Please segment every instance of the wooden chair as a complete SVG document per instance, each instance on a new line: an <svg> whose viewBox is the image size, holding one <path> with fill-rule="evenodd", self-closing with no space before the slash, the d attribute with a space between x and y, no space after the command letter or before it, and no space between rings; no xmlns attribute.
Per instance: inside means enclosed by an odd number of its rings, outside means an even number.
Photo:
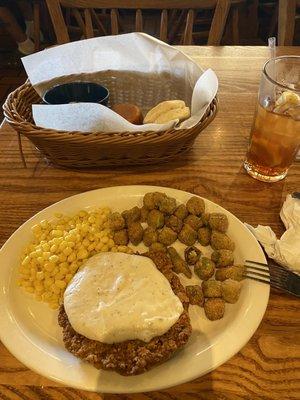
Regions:
<svg viewBox="0 0 300 400"><path fill-rule="evenodd" d="M95 32L94 23L99 34L107 34L105 29L95 10L100 9L109 9L110 17L111 34L115 35L119 33L119 9L130 9L135 10L135 31L143 31L143 10L157 9L161 10L160 29L159 36L161 40L168 42L168 20L170 17L168 11L180 10L186 11L185 26L183 36L182 44L187 45L192 44L193 25L195 16L195 10L202 8L215 8L213 19L209 33L208 42L209 45L219 45L223 34L231 2L230 0L134 0L46 0L58 43L60 44L69 42L70 38L61 7L71 8L74 16L81 27L86 38L92 38Z"/></svg>
<svg viewBox="0 0 300 400"><path fill-rule="evenodd" d="M278 45L283 46L293 45L294 30L295 26L296 8L300 6L300 0L279 0L278 19Z"/></svg>

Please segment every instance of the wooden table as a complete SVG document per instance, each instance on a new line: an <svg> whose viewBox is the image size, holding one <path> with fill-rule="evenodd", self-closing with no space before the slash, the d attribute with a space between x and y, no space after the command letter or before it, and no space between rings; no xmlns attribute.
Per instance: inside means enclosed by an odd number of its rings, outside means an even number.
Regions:
<svg viewBox="0 0 300 400"><path fill-rule="evenodd" d="M97 188L119 185L138 184L160 185L184 190L200 195L220 204L244 221L254 225L261 224L270 225L278 235L284 231L279 216L279 211L287 193L300 189L300 166L297 162L290 170L287 179L274 184L263 183L250 178L245 172L242 165L247 146L262 66L268 55L267 49L262 47L186 47L182 48L203 67L212 67L220 79L220 110L215 120L198 138L191 152L179 160L163 165L112 170L106 169L94 171L69 171L47 165L25 139L24 146L28 169L23 168L18 152L16 136L5 122L0 131L0 240L2 245L18 226L44 207L71 195ZM264 399L300 399L300 302L295 298L271 291L270 301L262 323L247 345L229 361L214 371L192 382L159 392L133 395L102 395L65 388L29 370L17 360L0 344L0 400L28 399L51 400L95 399L116 400L182 400L207 399L211 400ZM279 54L300 54L300 48L280 48Z"/></svg>

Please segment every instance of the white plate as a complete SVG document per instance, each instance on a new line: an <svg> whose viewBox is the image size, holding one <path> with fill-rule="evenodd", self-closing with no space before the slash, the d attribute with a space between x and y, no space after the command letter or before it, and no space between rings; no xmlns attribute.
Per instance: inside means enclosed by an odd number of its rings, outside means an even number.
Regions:
<svg viewBox="0 0 300 400"><path fill-rule="evenodd" d="M207 373L225 362L242 348L252 336L262 319L267 305L269 294L269 286L252 281L244 281L239 301L233 305L226 304L226 311L223 319L215 322L208 321L205 317L202 309L192 305L191 315L194 331L187 345L170 360L146 373L131 377L124 377L112 372L98 370L88 364L81 361L65 350L62 340L61 331L57 323L57 311L50 310L47 305L37 302L17 287L16 281L18 262L22 250L32 236L30 227L43 219L52 218L55 212L72 213L89 206L108 206L115 210L122 210L142 203L142 197L146 192L160 190L175 198L180 202L186 202L192 194L169 188L145 186L123 186L95 190L67 198L43 210L21 226L9 239L2 248L0 252L1 273L0 278L0 338L9 351L24 364L40 374L69 386L86 390L113 393L125 393L142 392L162 389L189 381ZM258 242L241 221L224 209L209 200L205 200L208 211L217 211L226 213L230 221L228 234L236 243L235 259L239 262L248 259L260 262L266 261Z"/></svg>

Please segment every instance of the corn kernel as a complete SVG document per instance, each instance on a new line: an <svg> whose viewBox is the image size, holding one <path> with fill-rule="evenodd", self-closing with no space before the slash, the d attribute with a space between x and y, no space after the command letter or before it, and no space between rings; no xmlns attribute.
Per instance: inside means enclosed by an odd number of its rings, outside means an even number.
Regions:
<svg viewBox="0 0 300 400"><path fill-rule="evenodd" d="M70 247L66 247L65 249L64 247L63 253L65 256L69 256L72 252L72 249Z"/></svg>
<svg viewBox="0 0 300 400"><path fill-rule="evenodd" d="M64 253L60 253L58 257L59 261L62 262L66 261L67 259L67 257Z"/></svg>
<svg viewBox="0 0 300 400"><path fill-rule="evenodd" d="M41 226L37 224L33 226L32 225L31 231L32 229L32 232L36 235L41 233Z"/></svg>
<svg viewBox="0 0 300 400"><path fill-rule="evenodd" d="M45 278L44 285L49 287L54 283L54 279L52 278L47 278L46 280Z"/></svg>
<svg viewBox="0 0 300 400"><path fill-rule="evenodd" d="M38 256L40 257L37 257L37 260L38 264L42 265L43 263L44 265L44 261L45 261L43 257L42 256Z"/></svg>
<svg viewBox="0 0 300 400"><path fill-rule="evenodd" d="M61 230L53 229L51 232L51 236L54 237L59 237L63 236L63 232Z"/></svg>
<svg viewBox="0 0 300 400"><path fill-rule="evenodd" d="M34 288L32 286L28 286L25 288L27 292L32 293L34 293Z"/></svg>
<svg viewBox="0 0 300 400"><path fill-rule="evenodd" d="M63 289L66 287L66 282L62 280L57 280L56 279L55 284L58 288Z"/></svg>
<svg viewBox="0 0 300 400"><path fill-rule="evenodd" d="M104 244L107 244L109 242L109 238L106 236L101 238L101 242Z"/></svg>
<svg viewBox="0 0 300 400"><path fill-rule="evenodd" d="M55 280L61 280L65 278L65 274L62 272L58 272L54 277Z"/></svg>
<svg viewBox="0 0 300 400"><path fill-rule="evenodd" d="M37 281L38 279L40 281L44 279L44 272L43 271L38 271L36 274Z"/></svg>
<svg viewBox="0 0 300 400"><path fill-rule="evenodd" d="M68 283L73 277L73 274L67 274L65 278Z"/></svg>
<svg viewBox="0 0 300 400"><path fill-rule="evenodd" d="M109 239L108 246L111 248L113 248L115 244L113 240L111 239Z"/></svg>
<svg viewBox="0 0 300 400"><path fill-rule="evenodd" d="M57 265L51 272L50 274L51 276L52 277L56 276L59 272L59 268Z"/></svg>
<svg viewBox="0 0 300 400"><path fill-rule="evenodd" d="M58 245L57 244L53 244L50 248L50 252L52 253L56 253L58 249Z"/></svg>
<svg viewBox="0 0 300 400"><path fill-rule="evenodd" d="M85 238L82 242L82 244L84 247L88 247L90 243L88 239Z"/></svg>
<svg viewBox="0 0 300 400"><path fill-rule="evenodd" d="M96 245L95 250L97 251L101 251L103 247L104 246L102 242L100 242Z"/></svg>
<svg viewBox="0 0 300 400"><path fill-rule="evenodd" d="M57 255L52 255L49 259L50 262L53 263L57 263L60 259ZM64 261L63 259L62 261Z"/></svg>
<svg viewBox="0 0 300 400"><path fill-rule="evenodd" d="M90 230L89 227L89 225L85 223L83 223L81 227L81 232L86 233Z"/></svg>
<svg viewBox="0 0 300 400"><path fill-rule="evenodd" d="M21 265L24 266L28 265L30 261L30 259L27 255L22 262Z"/></svg>
<svg viewBox="0 0 300 400"><path fill-rule="evenodd" d="M107 252L109 249L107 245L104 245L101 250L103 252Z"/></svg>
<svg viewBox="0 0 300 400"><path fill-rule="evenodd" d="M40 293L44 291L44 286L40 285L36 285L35 287L35 291L38 293Z"/></svg>
<svg viewBox="0 0 300 400"><path fill-rule="evenodd" d="M59 246L59 250L63 251L67 246L67 242L63 241L62 241Z"/></svg>
<svg viewBox="0 0 300 400"><path fill-rule="evenodd" d="M55 282L53 285L52 283L51 289L53 293L58 294L59 294L61 289L57 286L56 286Z"/></svg>
<svg viewBox="0 0 300 400"><path fill-rule="evenodd" d="M46 220L42 220L40 223L41 228L45 229L45 227L46 229L48 225L48 221Z"/></svg>
<svg viewBox="0 0 300 400"><path fill-rule="evenodd" d="M67 260L71 263L76 260L76 255L74 252L72 253L68 256Z"/></svg>
<svg viewBox="0 0 300 400"><path fill-rule="evenodd" d="M88 251L90 252L94 250L95 248L95 243L91 243L87 248Z"/></svg>
<svg viewBox="0 0 300 400"><path fill-rule="evenodd" d="M50 248L50 247L48 243L46 243L41 246L43 251L45 252L49 252Z"/></svg>
<svg viewBox="0 0 300 400"><path fill-rule="evenodd" d="M31 256L34 257L42 257L43 252L41 248L37 248L35 252L30 253Z"/></svg>
<svg viewBox="0 0 300 400"><path fill-rule="evenodd" d="M77 256L79 260L86 259L88 257L88 253L86 249L82 248L78 251Z"/></svg>
<svg viewBox="0 0 300 400"><path fill-rule="evenodd" d="M43 259L45 260L49 260L50 256L51 258L51 253L49 252L44 252L43 255Z"/></svg>

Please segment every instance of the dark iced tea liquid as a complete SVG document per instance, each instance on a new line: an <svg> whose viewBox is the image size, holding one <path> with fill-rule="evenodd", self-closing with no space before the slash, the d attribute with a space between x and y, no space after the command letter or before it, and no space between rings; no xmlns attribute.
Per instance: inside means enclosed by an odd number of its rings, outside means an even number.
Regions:
<svg viewBox="0 0 300 400"><path fill-rule="evenodd" d="M252 128L249 147L244 166L248 173L257 179L268 182L273 182L282 179L286 176L288 169L292 164L300 145L300 121L294 119L290 116L282 114L277 114L270 110L265 109L259 103Z"/></svg>

